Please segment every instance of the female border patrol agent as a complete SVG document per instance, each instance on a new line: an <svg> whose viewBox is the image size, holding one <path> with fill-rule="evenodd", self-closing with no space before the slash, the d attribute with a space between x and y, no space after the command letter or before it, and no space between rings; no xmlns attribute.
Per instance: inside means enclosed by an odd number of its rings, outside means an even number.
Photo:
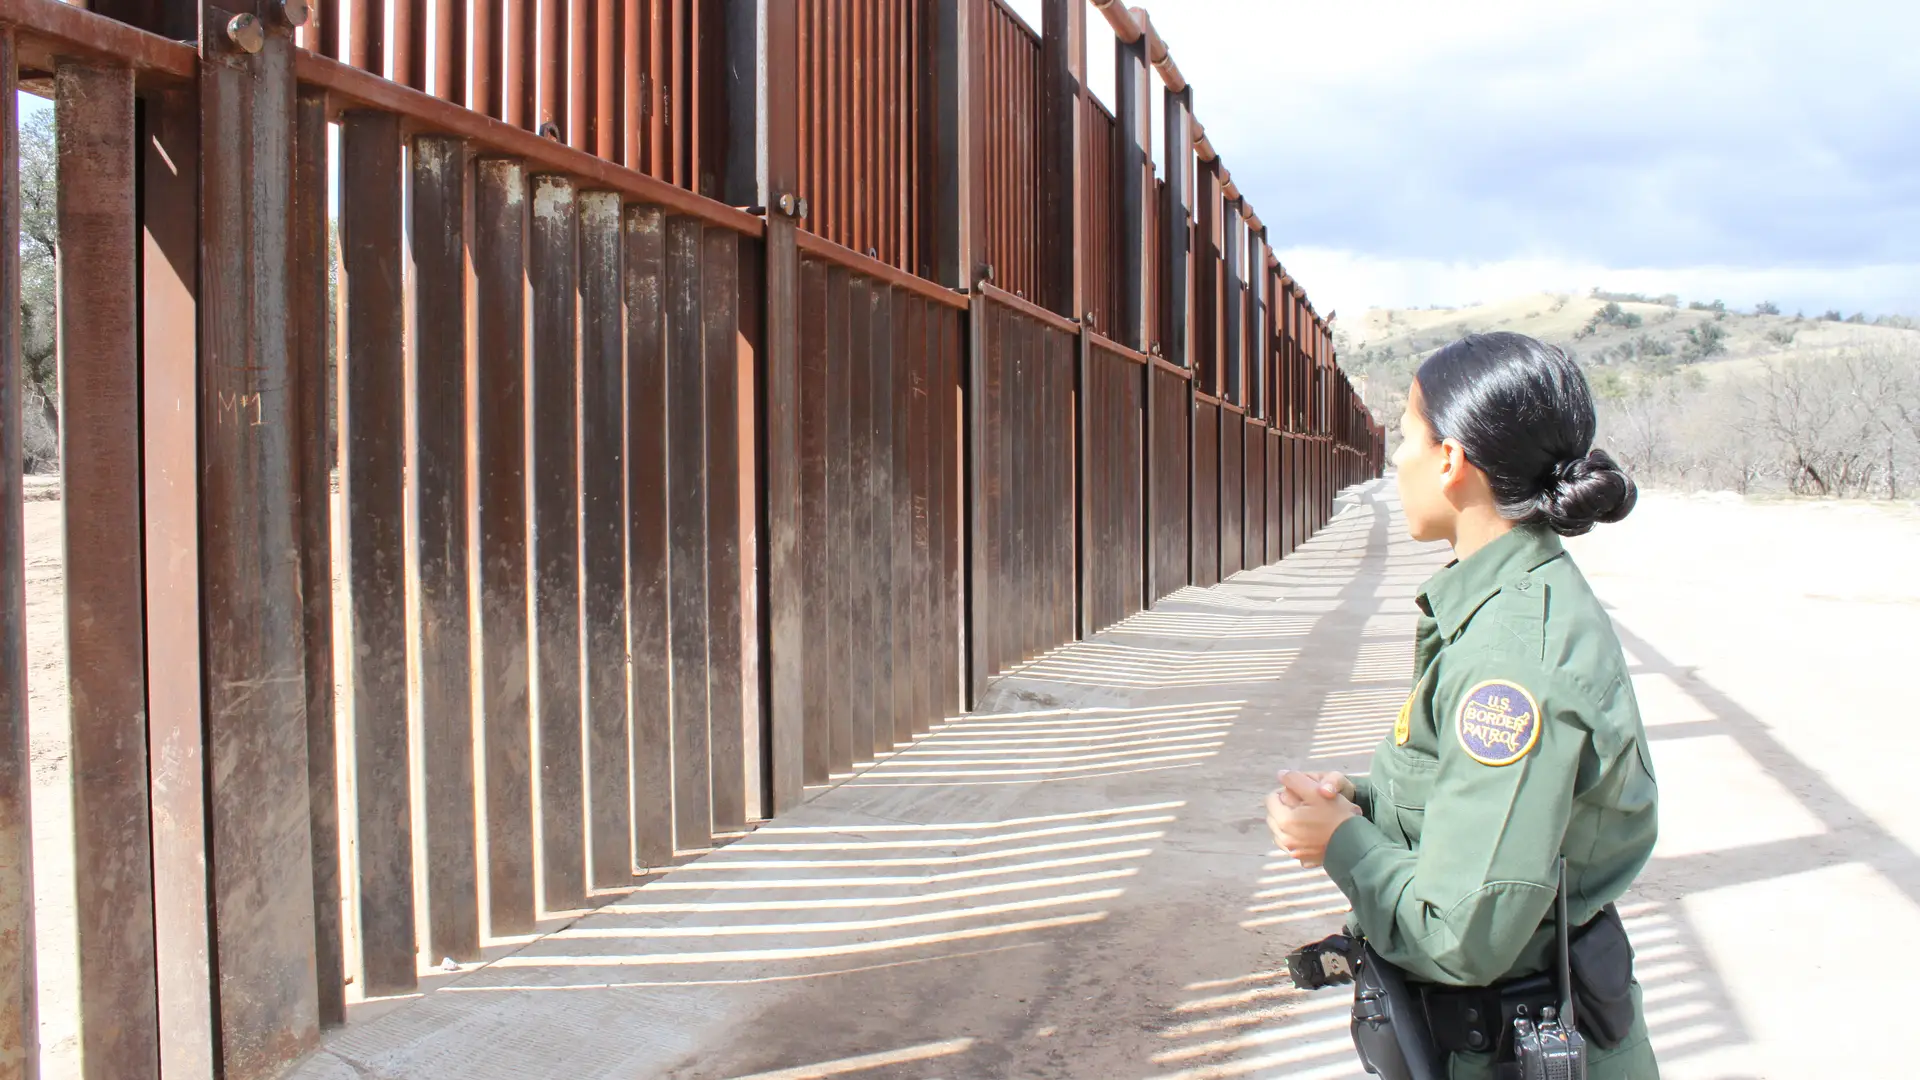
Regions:
<svg viewBox="0 0 1920 1080"><path fill-rule="evenodd" d="M1597 422L1581 369L1561 351L1518 333L1468 336L1437 352L1420 366L1401 425L1397 483L1410 534L1417 541L1447 540L1457 555L1418 594L1414 689L1364 777L1286 771L1266 806L1275 841L1306 866L1322 865L1352 904L1351 929L1416 988L1451 1078L1491 1078L1514 1074L1511 1021L1500 1015L1499 994L1514 987L1552 985L1558 874L1564 856L1576 975L1614 997L1611 1021L1583 997L1577 1015L1593 1080L1657 1078L1624 932L1612 907L1648 860L1656 833L1656 785L1635 698L1613 626L1559 538L1624 518L1636 503L1636 487L1605 452L1591 448ZM1605 923L1612 947L1582 971L1582 935Z"/></svg>

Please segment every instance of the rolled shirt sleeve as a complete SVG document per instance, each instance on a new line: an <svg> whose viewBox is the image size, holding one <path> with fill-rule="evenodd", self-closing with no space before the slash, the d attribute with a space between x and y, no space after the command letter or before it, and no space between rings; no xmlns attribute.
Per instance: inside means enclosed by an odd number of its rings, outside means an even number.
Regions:
<svg viewBox="0 0 1920 1080"><path fill-rule="evenodd" d="M1535 663L1484 654L1470 657L1444 657L1434 697L1438 760L1424 802L1417 849L1402 845L1374 824L1381 814L1398 813L1399 792L1369 793L1366 814L1341 824L1329 842L1324 866L1354 907L1354 921L1379 955L1423 980L1456 985L1488 985L1510 972L1555 900L1558 862L1587 733L1577 697L1562 689L1552 692L1552 678ZM1519 731L1518 709L1530 711L1532 732ZM1462 712L1468 714L1467 736L1461 736Z"/></svg>

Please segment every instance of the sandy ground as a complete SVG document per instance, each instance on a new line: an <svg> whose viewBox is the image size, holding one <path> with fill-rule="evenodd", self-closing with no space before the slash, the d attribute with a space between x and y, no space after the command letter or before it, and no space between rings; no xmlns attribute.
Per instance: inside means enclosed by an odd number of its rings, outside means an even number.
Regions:
<svg viewBox="0 0 1920 1080"><path fill-rule="evenodd" d="M984 709L818 797L798 812L560 932L406 1001L367 1004L298 1075L304 1078L860 1078L1357 1077L1338 995L1297 995L1277 972L1284 951L1337 925L1344 905L1325 879L1270 852L1257 805L1278 766L1361 767L1406 690L1414 589L1444 554L1405 540L1386 486L1362 495L1299 556L1208 590L1194 590L1000 683ZM1888 1039L1859 1038L1862 1000L1906 1001L1919 989L1920 813L1905 793L1914 704L1906 679L1920 635L1920 510L1911 506L1781 503L1650 495L1631 519L1572 545L1628 642L1664 794L1662 844L1626 904L1665 1076L1700 1078L1906 1076ZM71 893L56 502L27 505L44 1076L74 1077Z"/></svg>

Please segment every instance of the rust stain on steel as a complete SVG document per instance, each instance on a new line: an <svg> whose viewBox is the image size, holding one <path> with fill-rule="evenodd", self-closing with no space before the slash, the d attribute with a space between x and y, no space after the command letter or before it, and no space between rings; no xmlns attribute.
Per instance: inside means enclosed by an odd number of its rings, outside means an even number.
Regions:
<svg viewBox="0 0 1920 1080"><path fill-rule="evenodd" d="M667 424L664 292L666 219L657 206L634 206L626 209L624 239L627 336L625 357L627 386L628 651L631 658L630 694L632 814L636 865L643 868L669 865L673 854L672 789L671 670L668 635Z"/></svg>
<svg viewBox="0 0 1920 1080"><path fill-rule="evenodd" d="M133 72L62 63L56 75L61 303L59 333L72 784L78 924L80 1037L83 1074L91 1078L155 1075L159 1064L147 751L141 523Z"/></svg>
<svg viewBox="0 0 1920 1080"><path fill-rule="evenodd" d="M414 361L414 500L418 620L416 628L417 677L425 808L427 943L430 963L449 957L462 962L480 959L480 927L472 744L474 739L469 579L468 380L466 246L469 161L464 143L454 139L426 136L413 141L411 163L413 317L409 325Z"/></svg>
<svg viewBox="0 0 1920 1080"><path fill-rule="evenodd" d="M264 1080L315 1045L318 1037L299 541L293 486L295 431L289 300L295 79L287 41L275 34L257 56L201 67L200 283L203 294L232 302L200 306L200 406L203 642L211 799L213 903L222 1069L228 1080ZM247 400L253 418L242 422L234 403Z"/></svg>
<svg viewBox="0 0 1920 1080"><path fill-rule="evenodd" d="M341 123L341 292L344 322L342 435L344 444L342 480L347 555L349 688L353 719L361 957L367 994L408 993L418 984L414 910L411 741L408 712L406 575L403 470L405 456L404 327L401 257L403 224L401 145L398 118L389 113L349 113Z"/></svg>
<svg viewBox="0 0 1920 1080"><path fill-rule="evenodd" d="M577 314L577 202L572 179L542 174L533 178L527 275L532 296L531 419L533 519L533 594L540 815L538 838L545 911L572 910L585 904L585 873L581 690L578 448L579 344Z"/></svg>
<svg viewBox="0 0 1920 1080"><path fill-rule="evenodd" d="M532 806L530 685L525 414L527 389L525 171L519 161L488 158L477 163L472 257L475 282L475 345L479 411L475 418L481 660L480 680L488 876L488 933L494 937L531 932L535 923Z"/></svg>
<svg viewBox="0 0 1920 1080"><path fill-rule="evenodd" d="M202 722L196 333L197 281L198 118L193 95L178 91L148 98L144 113L142 186L143 265L142 394L144 448L149 767L154 854L156 981L160 1042L159 1064L164 1076L211 1080L216 1074L208 905L205 733ZM324 268L321 290L314 295L324 305Z"/></svg>
<svg viewBox="0 0 1920 1080"><path fill-rule="evenodd" d="M629 886L634 868L629 787L627 672L625 489L624 315L621 309L624 286L621 276L622 208L618 195L607 192L589 192L579 195L580 267L580 401L582 577L588 793L589 883L594 889Z"/></svg>
<svg viewBox="0 0 1920 1080"><path fill-rule="evenodd" d="M14 30L0 25L0 1076L30 1080L38 1074L38 1035L27 681L24 562L22 409L19 312L20 272L18 239L21 211L18 177L17 55Z"/></svg>

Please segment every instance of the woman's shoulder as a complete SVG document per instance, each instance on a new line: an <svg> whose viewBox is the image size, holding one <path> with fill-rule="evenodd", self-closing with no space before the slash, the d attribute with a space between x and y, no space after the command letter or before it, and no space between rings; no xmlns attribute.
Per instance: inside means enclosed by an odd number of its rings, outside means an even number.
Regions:
<svg viewBox="0 0 1920 1080"><path fill-rule="evenodd" d="M1476 612L1449 649L1455 669L1513 670L1526 672L1557 696L1579 695L1596 704L1613 698L1627 673L1619 640L1606 609L1570 558L1563 555L1508 581Z"/></svg>

